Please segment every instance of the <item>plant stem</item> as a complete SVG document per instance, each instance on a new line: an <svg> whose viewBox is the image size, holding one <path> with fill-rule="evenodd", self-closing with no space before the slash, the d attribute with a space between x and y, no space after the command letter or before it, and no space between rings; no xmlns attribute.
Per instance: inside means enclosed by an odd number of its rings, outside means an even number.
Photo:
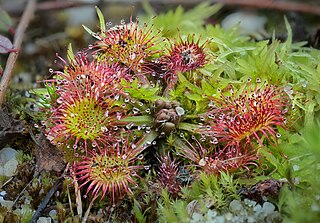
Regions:
<svg viewBox="0 0 320 223"><path fill-rule="evenodd" d="M36 1L38 0L29 0L26 9L25 9L21 19L14 36L14 44L13 42L14 49L18 50L10 53L8 58L7 61L0 84L0 107L1 107L4 101L6 93L6 89L8 88L9 84L11 78L13 73L12 72L19 53L23 39L25 31L30 21L33 16L36 6Z"/></svg>

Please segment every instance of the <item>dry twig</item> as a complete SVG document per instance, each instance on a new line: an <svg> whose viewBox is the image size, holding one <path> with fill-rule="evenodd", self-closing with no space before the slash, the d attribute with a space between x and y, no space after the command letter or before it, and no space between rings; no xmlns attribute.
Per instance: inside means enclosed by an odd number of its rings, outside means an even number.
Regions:
<svg viewBox="0 0 320 223"><path fill-rule="evenodd" d="M7 60L6 66L4 70L0 85L0 108L5 98L6 90L8 88L15 62L16 62L23 39L25 31L33 15L36 8L36 1L38 0L29 0L26 9L25 9L19 24L16 30L16 32L14 36L14 49L18 49L17 50L16 52L11 52Z"/></svg>

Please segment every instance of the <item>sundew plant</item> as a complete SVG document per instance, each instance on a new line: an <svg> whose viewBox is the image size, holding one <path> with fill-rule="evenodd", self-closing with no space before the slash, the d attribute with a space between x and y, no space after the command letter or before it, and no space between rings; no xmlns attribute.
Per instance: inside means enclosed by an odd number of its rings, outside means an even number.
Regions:
<svg viewBox="0 0 320 223"><path fill-rule="evenodd" d="M39 105L43 114L42 130L48 140L63 153L63 159L67 164L66 179L72 179L75 190L75 201L79 210L79 199L88 210L79 218L118 222L202 222L222 218L227 222L247 222L249 218L255 222L301 222L299 203L305 204L305 212L310 212L310 222L320 216L319 194L304 189L312 187L318 188L320 183L309 176L310 172L304 169L310 164L318 171L319 159L313 153L318 154L320 148L300 149L309 147L308 136L315 133L307 129L318 129L315 125L319 113L320 67L319 62L320 52L315 49L304 47L304 43L293 43L289 22L284 18L287 30L287 39L282 41L275 39L256 41L238 34L236 29L224 30L218 25L205 24L205 20L219 10L221 6L204 3L189 11L185 11L181 8L151 18L154 13L150 7L145 6L150 15L137 19L131 17L116 24L107 23L98 7L99 29L95 30L84 25L84 29L93 37L87 48L74 52L70 44L65 56L58 55L58 66L50 71L54 78L44 81L47 93L40 95ZM271 182L275 188L274 193L260 187ZM76 217L72 211L65 219L72 219ZM243 207L239 214L235 206Z"/></svg>

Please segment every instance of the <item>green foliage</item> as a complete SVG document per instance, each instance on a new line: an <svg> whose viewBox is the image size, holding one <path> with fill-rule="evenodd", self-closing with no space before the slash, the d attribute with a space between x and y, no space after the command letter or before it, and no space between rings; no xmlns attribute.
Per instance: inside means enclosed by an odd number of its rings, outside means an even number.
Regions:
<svg viewBox="0 0 320 223"><path fill-rule="evenodd" d="M239 196L237 192L239 188L239 185L236 180L233 179L233 176L227 173L223 173L219 176L209 175L202 173L199 179L193 182L190 187L184 187L181 192L181 199L173 201L170 198L168 193L164 189L161 194L162 196L162 200L159 204L158 212L160 220L160 222L190 222L190 211L188 207L192 202L196 202L199 206L200 210L197 210L201 213L206 213L209 209L213 207L218 210L221 210L229 205L229 202L234 199L239 199Z"/></svg>
<svg viewBox="0 0 320 223"><path fill-rule="evenodd" d="M47 84L46 83L44 88L38 88L30 90L30 92L34 94L39 98L35 104L41 108L45 108L43 109L49 108L51 107L53 102L58 98L58 95L56 93L56 89L54 84L52 83L51 85Z"/></svg>
<svg viewBox="0 0 320 223"><path fill-rule="evenodd" d="M212 37L210 43L215 45L216 64L210 66L211 74L218 74L214 80L218 81L222 78L230 78L234 80L239 79L245 79L249 77L253 79L259 78L262 80L267 80L275 84L289 84L294 93L290 95L293 105L297 109L295 116L300 118L305 115L304 121L306 126L313 123L315 113L319 110L319 96L318 91L320 86L319 77L319 60L320 54L319 50L312 49L304 47L305 42L297 43L292 43L292 34L291 29L286 20L285 20L288 33L288 37L286 41L282 43L273 39L271 43L267 41L253 42L246 41L242 38L236 37L230 33L227 35L223 35L225 31L223 31L217 26L208 26L207 31L208 36ZM207 69L205 74L211 76ZM223 67L223 72L220 71Z"/></svg>
<svg viewBox="0 0 320 223"><path fill-rule="evenodd" d="M144 8L148 15L142 20L149 21L150 17L156 16L152 21L156 29L160 29L162 31L162 35L166 37L173 37L177 35L179 29L179 33L182 34L195 33L200 34L202 31L205 19L209 18L211 16L216 13L221 9L222 5L220 4L211 5L207 2L202 3L192 9L188 11L185 11L182 6L178 6L175 10L171 10L168 12L163 14L157 15L156 14L147 2L144 2Z"/></svg>
<svg viewBox="0 0 320 223"><path fill-rule="evenodd" d="M133 82L129 83L128 81L122 80L122 84L124 88L124 91L128 93L131 97L139 100L156 101L157 99L161 99L161 97L159 96L157 96L159 91L159 86L141 86L141 83L138 82L138 79L135 79Z"/></svg>
<svg viewBox="0 0 320 223"><path fill-rule="evenodd" d="M302 135L298 138L300 139L297 143L289 145L286 151L291 165L291 169L289 181L291 184L283 189L279 201L279 206L283 213L287 214L287 217L284 222L304 223L307 222L317 222L320 217L320 178L316 176L320 169L320 140L319 136L320 128L320 122L318 119L313 125L304 129Z"/></svg>
<svg viewBox="0 0 320 223"><path fill-rule="evenodd" d="M239 198L237 191L239 186L236 180L233 179L233 176L227 173L223 173L219 176L209 175L202 173L199 180L193 182L190 189L183 188L182 194L183 193L182 197L188 200L192 200L197 199L204 197L208 198L214 201L214 207L217 209L222 209L228 205L228 201Z"/></svg>
<svg viewBox="0 0 320 223"><path fill-rule="evenodd" d="M147 222L146 213L150 207L142 213L141 208L141 206L138 201L134 200L134 204L133 209L135 216L135 217L139 223L145 223Z"/></svg>
<svg viewBox="0 0 320 223"><path fill-rule="evenodd" d="M16 153L16 158L19 164L22 164L24 162L28 162L33 160L33 156L29 154L24 153L22 150L18 150L17 155Z"/></svg>
<svg viewBox="0 0 320 223"><path fill-rule="evenodd" d="M176 200L172 201L169 196L168 192L164 190L162 190L161 195L162 201L159 202L158 206L158 210L159 222L170 222L174 223L185 222L190 222L190 218L187 212L187 202L183 200Z"/></svg>

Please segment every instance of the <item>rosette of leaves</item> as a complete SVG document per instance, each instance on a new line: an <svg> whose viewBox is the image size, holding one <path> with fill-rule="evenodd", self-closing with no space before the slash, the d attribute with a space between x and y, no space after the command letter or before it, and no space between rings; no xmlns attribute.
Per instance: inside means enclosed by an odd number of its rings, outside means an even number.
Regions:
<svg viewBox="0 0 320 223"><path fill-rule="evenodd" d="M54 72L56 79L47 81L54 89L54 94L49 95L51 102L51 106L48 111L49 116L45 124L47 137L51 142L59 147L65 153L67 157L71 156L69 161L78 156L83 155L93 148L101 146L105 144L111 140L115 140L114 136L118 129L118 125L117 121L127 114L125 109L116 104L122 91L120 84L121 78L128 78L128 72L116 64L108 64L102 63L94 59L90 61L86 53L81 52L75 57L70 48L68 55L69 60L69 64L63 60L65 64L62 71L58 71Z"/></svg>

